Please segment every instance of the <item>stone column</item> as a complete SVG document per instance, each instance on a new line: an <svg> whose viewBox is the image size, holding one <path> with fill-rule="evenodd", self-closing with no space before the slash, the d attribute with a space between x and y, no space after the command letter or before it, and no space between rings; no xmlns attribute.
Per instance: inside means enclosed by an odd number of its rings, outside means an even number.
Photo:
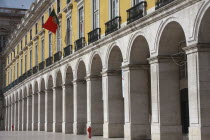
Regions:
<svg viewBox="0 0 210 140"><path fill-rule="evenodd" d="M53 93L52 89L49 89L45 90L45 131L48 132L52 132L53 128Z"/></svg>
<svg viewBox="0 0 210 140"><path fill-rule="evenodd" d="M27 119L27 101L25 96L22 100L22 131L26 131Z"/></svg>
<svg viewBox="0 0 210 140"><path fill-rule="evenodd" d="M122 106L124 107L124 104L122 96L122 88L121 82L122 78L120 74L120 72L112 71L104 71L106 72L102 72L103 93L104 113L104 117L103 134L104 138L120 138L124 137L124 108L122 108ZM120 94L120 98L119 96Z"/></svg>
<svg viewBox="0 0 210 140"><path fill-rule="evenodd" d="M15 101L15 113L14 124L14 128L16 132L18 129L18 101Z"/></svg>
<svg viewBox="0 0 210 140"><path fill-rule="evenodd" d="M8 107L6 102L6 106L5 106L5 131L8 131L8 117L7 116L8 116ZM7 101L6 101L7 102Z"/></svg>
<svg viewBox="0 0 210 140"><path fill-rule="evenodd" d="M37 93L33 93L32 96L32 131L37 131L38 129L38 97Z"/></svg>
<svg viewBox="0 0 210 140"><path fill-rule="evenodd" d="M11 104L9 104L8 107L8 131L12 130L11 129L11 125L10 127L11 123L11 115L10 117L11 113Z"/></svg>
<svg viewBox="0 0 210 140"><path fill-rule="evenodd" d="M22 129L22 100L18 100L18 131L21 131Z"/></svg>
<svg viewBox="0 0 210 140"><path fill-rule="evenodd" d="M95 136L102 136L103 134L103 107L102 90L102 77L100 76L89 76L86 78L87 84L87 127L91 126L92 130L92 135Z"/></svg>
<svg viewBox="0 0 210 140"><path fill-rule="evenodd" d="M62 87L54 87L53 90L53 132L62 132Z"/></svg>
<svg viewBox="0 0 210 140"><path fill-rule="evenodd" d="M31 131L32 129L32 95L28 95L30 96L27 96L27 131Z"/></svg>
<svg viewBox="0 0 210 140"><path fill-rule="evenodd" d="M189 102L189 113L190 119L189 136L189 140L209 140L210 136L210 83L210 62L209 64L210 58L210 44L197 44L185 48L187 54L188 74L188 80Z"/></svg>
<svg viewBox="0 0 210 140"><path fill-rule="evenodd" d="M173 61L170 56L157 56L159 57L155 57L148 59L150 63L151 75L151 90L152 112L152 123L151 130L152 140L182 140L181 114L180 107L180 93L179 84L180 86L179 79L179 66L176 65Z"/></svg>
<svg viewBox="0 0 210 140"><path fill-rule="evenodd" d="M84 80L76 80L74 81L73 82L73 86L74 84L73 90L74 88L74 95L73 93L74 99L74 116L73 133L76 134L86 134L86 127L87 121L86 116L87 118L86 111L83 107L85 103L86 104L87 99L83 97L87 97L83 95L86 94L86 81Z"/></svg>
<svg viewBox="0 0 210 140"><path fill-rule="evenodd" d="M150 113L150 93L149 66L147 65L126 65L128 66L123 66L123 84L124 100L125 114L125 118L124 133L125 139L131 140L135 139L142 140L149 139L151 138Z"/></svg>
<svg viewBox="0 0 210 140"><path fill-rule="evenodd" d="M62 109L63 115L62 130L63 133L73 133L73 112L74 114L73 109L73 94L72 90L73 90L71 85L63 85L62 88Z"/></svg>
<svg viewBox="0 0 210 140"><path fill-rule="evenodd" d="M42 91L38 93L38 131L44 131L45 129L45 123L44 125L45 121L45 93L46 92Z"/></svg>
<svg viewBox="0 0 210 140"><path fill-rule="evenodd" d="M15 103L11 102L11 121L10 128L11 126L11 131L13 131L12 127L14 124L14 104Z"/></svg>

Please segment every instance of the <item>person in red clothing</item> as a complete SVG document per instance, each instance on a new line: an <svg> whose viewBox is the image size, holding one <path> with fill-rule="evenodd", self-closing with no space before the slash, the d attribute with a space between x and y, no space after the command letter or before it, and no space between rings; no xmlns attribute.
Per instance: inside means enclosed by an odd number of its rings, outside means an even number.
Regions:
<svg viewBox="0 0 210 140"><path fill-rule="evenodd" d="M89 126L87 130L88 134L88 138L91 139L92 135L91 137L91 130L92 130L90 126Z"/></svg>
<svg viewBox="0 0 210 140"><path fill-rule="evenodd" d="M12 125L12 131L14 131L14 125Z"/></svg>

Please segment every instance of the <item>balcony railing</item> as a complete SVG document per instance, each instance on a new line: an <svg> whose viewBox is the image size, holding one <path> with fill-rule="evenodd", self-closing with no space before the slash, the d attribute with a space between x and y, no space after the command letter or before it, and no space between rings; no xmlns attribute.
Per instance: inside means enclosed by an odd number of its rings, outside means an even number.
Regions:
<svg viewBox="0 0 210 140"><path fill-rule="evenodd" d="M72 55L72 45L68 45L68 46L64 48L64 57L69 56L71 53Z"/></svg>
<svg viewBox="0 0 210 140"><path fill-rule="evenodd" d="M156 10L168 4L173 1L175 0L156 0L156 4L155 8Z"/></svg>
<svg viewBox="0 0 210 140"><path fill-rule="evenodd" d="M27 78L31 76L33 74L33 70L31 69L27 71Z"/></svg>
<svg viewBox="0 0 210 140"><path fill-rule="evenodd" d="M36 74L38 71L38 66L34 66L36 67L33 67L33 74Z"/></svg>
<svg viewBox="0 0 210 140"><path fill-rule="evenodd" d="M132 23L132 22L137 20L144 16L146 13L146 8L147 4L146 1L142 1L144 2L141 2L131 8L127 10L127 15L128 15L127 19L127 23L129 24Z"/></svg>
<svg viewBox="0 0 210 140"><path fill-rule="evenodd" d="M61 60L62 56L62 52L60 51L58 51L58 52L54 54L54 63L60 60Z"/></svg>
<svg viewBox="0 0 210 140"><path fill-rule="evenodd" d="M51 64L52 66L53 61L53 57L50 57L46 59L46 67L50 66Z"/></svg>
<svg viewBox="0 0 210 140"><path fill-rule="evenodd" d="M119 29L120 29L121 19L121 17L119 16L117 17L116 17L112 19L106 23L105 24L106 28L105 31L105 35L107 35Z"/></svg>
<svg viewBox="0 0 210 140"><path fill-rule="evenodd" d="M81 38L75 41L76 52L77 51L81 49L81 48L85 47L85 39L86 38L82 37Z"/></svg>
<svg viewBox="0 0 210 140"><path fill-rule="evenodd" d="M43 70L45 66L45 61L44 61L40 63L39 64L39 71Z"/></svg>
<svg viewBox="0 0 210 140"><path fill-rule="evenodd" d="M97 28L88 33L88 44L92 43L100 39L101 31L101 29L99 28Z"/></svg>
<svg viewBox="0 0 210 140"><path fill-rule="evenodd" d="M27 72L23 74L23 82L26 78L27 79Z"/></svg>

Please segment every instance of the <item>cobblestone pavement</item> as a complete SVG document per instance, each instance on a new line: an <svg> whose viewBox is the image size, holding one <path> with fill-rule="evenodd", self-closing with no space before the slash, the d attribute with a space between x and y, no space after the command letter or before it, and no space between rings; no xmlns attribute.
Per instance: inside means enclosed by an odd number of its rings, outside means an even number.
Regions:
<svg viewBox="0 0 210 140"><path fill-rule="evenodd" d="M4 131L0 131L0 140L89 140L87 137L87 135L82 135L64 134L60 133L44 132L38 132L34 131L28 132L27 131L23 132L20 131L19 133L18 131L12 132ZM91 140L123 140L123 138L119 138L105 139L103 137L99 136L93 136Z"/></svg>

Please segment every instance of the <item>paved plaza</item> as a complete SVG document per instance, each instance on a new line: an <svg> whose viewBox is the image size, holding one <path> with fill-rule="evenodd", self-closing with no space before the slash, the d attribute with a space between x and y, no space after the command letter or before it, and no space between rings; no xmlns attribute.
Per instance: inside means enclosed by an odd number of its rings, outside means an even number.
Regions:
<svg viewBox="0 0 210 140"><path fill-rule="evenodd" d="M16 131L12 132L1 131L0 134L0 140L88 140L87 135L82 135L64 134L60 133L46 132L39 132L35 131L27 132ZM103 137L99 136L94 136L94 137L90 139L95 140L123 140L123 138L122 138L104 139Z"/></svg>

